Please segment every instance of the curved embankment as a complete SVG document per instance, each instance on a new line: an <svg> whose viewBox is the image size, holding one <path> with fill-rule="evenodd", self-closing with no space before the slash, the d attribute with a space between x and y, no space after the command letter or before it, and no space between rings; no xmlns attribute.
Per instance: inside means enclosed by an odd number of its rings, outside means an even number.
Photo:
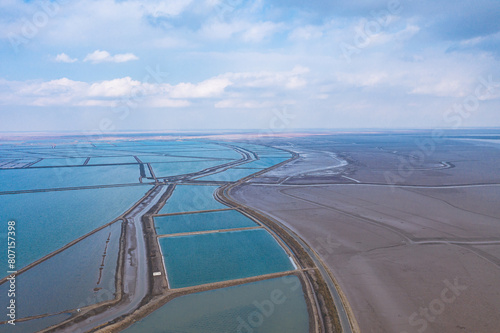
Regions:
<svg viewBox="0 0 500 333"><path fill-rule="evenodd" d="M299 276L306 287L305 294L309 296L306 299L309 309L312 313L310 320L317 322L317 326L321 327L320 332L351 332L349 321L347 319L347 325L340 320L337 308L330 291L331 287L325 281L325 269L322 264L313 259L312 255L308 253L305 248L307 245L298 241L291 231L285 231L276 221L272 220L267 216L248 207L233 201L228 193L234 185L230 185L222 188L217 194L220 201L227 205L238 207L239 210L259 221L276 237L290 249L299 264L298 270L302 272ZM340 305L341 313L346 313L343 309L342 302Z"/></svg>
<svg viewBox="0 0 500 333"><path fill-rule="evenodd" d="M307 283L314 285L314 291L316 295L316 302L322 315L322 325L325 331L345 332L350 333L359 331L356 321L345 297L341 291L333 276L321 259L302 239L291 230L282 224L268 216L249 207L235 201L230 195L231 190L246 181L298 158L296 153L289 151L293 156L293 158L245 178L237 182L222 187L216 192L218 200L227 205L237 207L242 211L256 218L266 226L276 235L284 241L294 254L304 267L314 267L314 274L310 274L311 270L303 276Z"/></svg>

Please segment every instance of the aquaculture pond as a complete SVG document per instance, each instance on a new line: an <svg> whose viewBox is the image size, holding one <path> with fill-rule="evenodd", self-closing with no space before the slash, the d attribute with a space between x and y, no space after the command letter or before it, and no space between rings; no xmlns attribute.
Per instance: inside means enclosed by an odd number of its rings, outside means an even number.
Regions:
<svg viewBox="0 0 500 333"><path fill-rule="evenodd" d="M214 193L218 186L198 185L177 185L173 193L159 213L159 214L163 214L194 211L205 210L211 210L224 208L228 207L215 200Z"/></svg>
<svg viewBox="0 0 500 333"><path fill-rule="evenodd" d="M58 191L4 195L0 195L0 208L3 218L16 221L17 235L17 242L23 246L17 246L17 268L19 269L36 260L54 251L73 240L89 232L98 227L110 222L129 208L143 196L152 187L144 185L121 188L110 188L64 191ZM7 237L0 237L0 247L7 248ZM6 268L6 261L1 266Z"/></svg>
<svg viewBox="0 0 500 333"><path fill-rule="evenodd" d="M139 321L124 331L126 333L163 333L167 332L212 333L233 333L238 332L245 333L249 332L262 333L304 333L309 332L309 322L308 311L300 281L296 276L285 276L285 277L266 280L225 288L182 296L174 299L150 315Z"/></svg>
<svg viewBox="0 0 500 333"><path fill-rule="evenodd" d="M219 211L202 213L186 214L154 217L157 234L171 234L215 230L250 227L257 227L258 225L249 218L235 210L228 210L224 211Z"/></svg>
<svg viewBox="0 0 500 333"><path fill-rule="evenodd" d="M278 272L293 270L294 267L287 254L270 234L266 230L260 229L229 232L220 232L205 234L159 238L159 241L165 261L169 284L171 288L177 288L242 278Z"/></svg>
<svg viewBox="0 0 500 333"><path fill-rule="evenodd" d="M114 299L115 285L115 276L121 228L120 223L116 223L84 239L61 253L46 260L16 277L16 301L19 305L16 315L21 318L76 309L103 301ZM7 296L8 282L0 285L0 293ZM3 306L7 306L8 298L4 296L1 300Z"/></svg>

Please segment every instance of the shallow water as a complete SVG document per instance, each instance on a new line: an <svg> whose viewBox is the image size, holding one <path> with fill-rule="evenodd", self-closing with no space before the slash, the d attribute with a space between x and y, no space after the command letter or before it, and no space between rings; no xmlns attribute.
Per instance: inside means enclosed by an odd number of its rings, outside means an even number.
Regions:
<svg viewBox="0 0 500 333"><path fill-rule="evenodd" d="M231 149L227 148L226 149L212 150L203 151L203 150L194 151L180 150L177 152L169 152L170 155L193 157L219 158L226 159L238 159L242 158L241 154Z"/></svg>
<svg viewBox="0 0 500 333"><path fill-rule="evenodd" d="M226 211L222 211L202 213L175 215L172 216L154 217L157 233L158 235L201 231L216 230L259 226L249 218L237 211L231 210Z"/></svg>
<svg viewBox="0 0 500 333"><path fill-rule="evenodd" d="M307 308L299 279L294 276L285 276L287 277L266 280L225 288L182 296L171 301L147 317L137 322L133 326L123 331L127 333L174 333L178 332L193 333L305 333L309 331L309 321Z"/></svg>
<svg viewBox="0 0 500 333"><path fill-rule="evenodd" d="M294 269L287 254L267 231L262 229L244 231L224 232L196 235L160 238L159 241L165 261L169 285L173 288L178 288L260 275L290 270Z"/></svg>
<svg viewBox="0 0 500 333"><path fill-rule="evenodd" d="M76 158L54 158L44 159L34 164L32 167L49 166L60 166L77 165L81 165L85 162L86 158L83 158L80 157Z"/></svg>
<svg viewBox="0 0 500 333"><path fill-rule="evenodd" d="M91 157L88 163L89 165L102 164L110 164L129 163L133 163L137 164L138 163L136 159L132 156L122 156L118 157Z"/></svg>
<svg viewBox="0 0 500 333"><path fill-rule="evenodd" d="M167 201L163 208L160 210L159 214L163 214L194 211L226 208L228 207L215 200L213 193L219 187L217 186L182 185L177 185L171 197Z"/></svg>
<svg viewBox="0 0 500 333"><path fill-rule="evenodd" d="M46 192L5 195L0 195L0 210L4 219L16 221L17 253L17 270L98 227L111 221L128 209L146 193L150 186L143 185L120 188L110 188L68 191ZM7 237L0 237L0 248L7 248ZM6 267L5 260L0 267Z"/></svg>
<svg viewBox="0 0 500 333"><path fill-rule="evenodd" d="M0 170L0 187L2 191L11 191L37 189L46 189L71 187L120 184L139 183L140 170L138 165L118 165L116 166L92 166L70 167L38 168L14 169L6 169Z"/></svg>
<svg viewBox="0 0 500 333"><path fill-rule="evenodd" d="M203 159L199 159L184 157L177 157L158 155L135 155L144 163L166 162L168 163L171 162L190 162L203 161Z"/></svg>
<svg viewBox="0 0 500 333"><path fill-rule="evenodd" d="M121 229L121 223L116 223L85 239L57 255L41 263L16 277L16 292L17 314L18 318L43 314L49 314L71 309L79 308L114 298L115 286L115 275ZM8 283L3 283L0 287L0 295L7 295ZM7 305L8 297L1 297L2 307ZM107 254L103 261L103 253ZM103 267L101 277L99 272ZM96 292L93 288L99 288Z"/></svg>

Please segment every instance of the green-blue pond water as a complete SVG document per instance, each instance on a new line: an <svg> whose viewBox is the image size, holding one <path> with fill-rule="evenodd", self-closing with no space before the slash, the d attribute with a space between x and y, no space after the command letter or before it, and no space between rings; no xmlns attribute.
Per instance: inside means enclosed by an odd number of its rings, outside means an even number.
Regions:
<svg viewBox="0 0 500 333"><path fill-rule="evenodd" d="M300 281L296 276L285 276L285 277L266 280L225 288L182 296L174 299L150 315L123 331L127 333L181 333L309 333L309 324L308 311Z"/></svg>
<svg viewBox="0 0 500 333"><path fill-rule="evenodd" d="M48 166L60 166L77 165L81 165L85 162L86 158L77 157L75 158L52 158L44 159L40 161L33 165L33 167Z"/></svg>
<svg viewBox="0 0 500 333"><path fill-rule="evenodd" d="M167 201L163 208L160 210L159 214L163 214L194 211L226 208L228 207L216 201L213 195L214 192L219 186L209 186L187 185L177 185L171 197Z"/></svg>
<svg viewBox="0 0 500 333"><path fill-rule="evenodd" d="M0 195L0 210L5 220L14 220L16 224L17 248L17 270L98 227L111 221L124 212L142 197L150 187L143 185L120 188L110 188L68 191L61 191L4 195ZM1 232L0 243L0 248L7 248L6 229ZM1 266L7 272L5 260Z"/></svg>
<svg viewBox="0 0 500 333"><path fill-rule="evenodd" d="M154 218L157 232L158 235L201 231L216 230L259 226L249 218L235 210L229 210L227 211L222 211L202 213L176 215L157 217Z"/></svg>
<svg viewBox="0 0 500 333"><path fill-rule="evenodd" d="M139 165L118 165L116 166L93 166L71 167L38 168L16 169L6 169L0 170L0 189L3 191L10 191L36 189L45 189L71 187L100 185L139 183L140 170Z"/></svg>
<svg viewBox="0 0 500 333"><path fill-rule="evenodd" d="M136 159L132 156L122 156L120 157L93 157L89 160L88 164L90 165L101 164L109 164L130 163L138 163Z"/></svg>
<svg viewBox="0 0 500 333"><path fill-rule="evenodd" d="M115 276L121 230L121 223L116 223L90 236L64 251L17 276L16 281L16 301L18 305L16 313L19 318L63 311L80 308L100 302L114 299L115 285ZM0 287L0 295L7 295L8 283L3 283ZM2 308L6 308L8 301L7 297L1 297ZM104 263L101 278L99 272L102 263ZM103 253L107 254L103 261Z"/></svg>
<svg viewBox="0 0 500 333"><path fill-rule="evenodd" d="M228 232L195 235L160 238L159 241L165 261L169 285L173 288L178 288L261 275L290 270L294 269L287 254L267 231L262 229Z"/></svg>

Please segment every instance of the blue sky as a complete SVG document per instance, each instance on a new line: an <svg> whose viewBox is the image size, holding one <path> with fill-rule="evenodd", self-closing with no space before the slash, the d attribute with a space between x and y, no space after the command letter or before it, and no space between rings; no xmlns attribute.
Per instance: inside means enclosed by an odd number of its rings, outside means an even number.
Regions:
<svg viewBox="0 0 500 333"><path fill-rule="evenodd" d="M371 1L233 0L173 0L169 1L135 0L81 0L37 1L2 0L0 4L0 131L79 131L213 129L219 128L276 130L300 128L414 128L500 126L500 2L495 0L464 1L408 0Z"/></svg>

